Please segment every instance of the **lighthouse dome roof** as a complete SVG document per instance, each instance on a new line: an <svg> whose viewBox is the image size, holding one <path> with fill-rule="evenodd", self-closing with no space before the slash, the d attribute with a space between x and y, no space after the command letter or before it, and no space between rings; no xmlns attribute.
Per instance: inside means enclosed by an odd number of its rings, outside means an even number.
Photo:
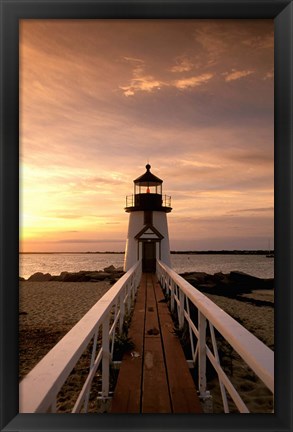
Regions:
<svg viewBox="0 0 293 432"><path fill-rule="evenodd" d="M142 186L153 186L164 183L163 182L163 180L162 180L150 172L150 169L151 167L148 163L146 166L147 171L142 175L136 179L134 181L135 184L139 184Z"/></svg>

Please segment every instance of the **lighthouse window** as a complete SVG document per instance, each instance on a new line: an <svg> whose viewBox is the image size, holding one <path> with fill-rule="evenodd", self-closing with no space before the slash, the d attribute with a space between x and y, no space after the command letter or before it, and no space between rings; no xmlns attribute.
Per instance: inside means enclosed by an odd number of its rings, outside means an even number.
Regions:
<svg viewBox="0 0 293 432"><path fill-rule="evenodd" d="M150 224L152 224L152 211L145 211L144 214L144 223L145 225Z"/></svg>

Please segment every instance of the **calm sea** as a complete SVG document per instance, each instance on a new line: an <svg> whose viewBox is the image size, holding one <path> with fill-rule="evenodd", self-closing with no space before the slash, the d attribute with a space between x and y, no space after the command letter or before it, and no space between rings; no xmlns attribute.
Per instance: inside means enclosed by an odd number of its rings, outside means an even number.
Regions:
<svg viewBox="0 0 293 432"><path fill-rule="evenodd" d="M228 273L235 270L244 272L262 278L274 278L274 258L268 258L264 255L217 255L219 254L203 255L171 254L172 268L179 273L195 271L204 272L211 274L218 272ZM101 270L110 265L117 267L123 266L124 254L65 254L20 254L20 267L19 274L26 279L31 275L37 272L48 273L52 275L59 275L62 271L75 272L82 270Z"/></svg>

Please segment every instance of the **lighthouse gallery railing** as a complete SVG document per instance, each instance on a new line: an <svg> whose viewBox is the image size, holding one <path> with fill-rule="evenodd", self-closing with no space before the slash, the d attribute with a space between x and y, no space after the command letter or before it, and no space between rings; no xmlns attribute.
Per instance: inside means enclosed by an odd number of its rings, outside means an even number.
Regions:
<svg viewBox="0 0 293 432"><path fill-rule="evenodd" d="M129 207L135 207L136 203L136 199L138 199L139 195L147 195L145 196L151 195L161 198L161 205L164 207L171 207L171 196L167 195L151 194L143 193L145 194L133 195L134 194L126 196L126 208Z"/></svg>
<svg viewBox="0 0 293 432"><path fill-rule="evenodd" d="M198 377L199 393L202 398L207 397L206 368L206 359L208 358L217 373L225 413L229 412L226 390L240 412L245 413L250 412L221 366L216 342L215 329L219 332L230 345L242 358L245 362L263 382L270 391L274 394L274 352L219 307L165 264L157 259L157 275L163 289L170 298L171 312L177 311L179 328L183 328L185 321L189 329L193 365L198 361ZM209 324L213 353L206 344L207 328L207 323ZM197 310L197 326L191 316L190 309L191 303Z"/></svg>
<svg viewBox="0 0 293 432"><path fill-rule="evenodd" d="M141 277L141 260L116 282L113 286L53 348L20 383L20 390L19 413L33 413L56 412L56 399L60 390L73 369L89 345L92 344L90 365L88 375L79 394L73 409L72 413L87 412L90 393L92 382L100 365L102 370L101 398L107 398L109 394L109 371L114 349L115 332L122 333L124 318L130 311Z"/></svg>

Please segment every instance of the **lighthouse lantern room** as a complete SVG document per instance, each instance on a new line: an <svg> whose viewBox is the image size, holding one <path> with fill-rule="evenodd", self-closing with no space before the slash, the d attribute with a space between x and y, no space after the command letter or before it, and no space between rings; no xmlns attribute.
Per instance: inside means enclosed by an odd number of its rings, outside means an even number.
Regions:
<svg viewBox="0 0 293 432"><path fill-rule="evenodd" d="M125 254L124 267L125 271L129 270L139 259L142 259L142 272L156 272L156 259L159 259L171 267L169 240L167 221L166 213L171 212L171 197L166 195L162 195L162 185L163 181L150 172L151 165L147 164L145 173L134 180L134 194L126 197L126 204L125 211L129 213L129 223Z"/></svg>

